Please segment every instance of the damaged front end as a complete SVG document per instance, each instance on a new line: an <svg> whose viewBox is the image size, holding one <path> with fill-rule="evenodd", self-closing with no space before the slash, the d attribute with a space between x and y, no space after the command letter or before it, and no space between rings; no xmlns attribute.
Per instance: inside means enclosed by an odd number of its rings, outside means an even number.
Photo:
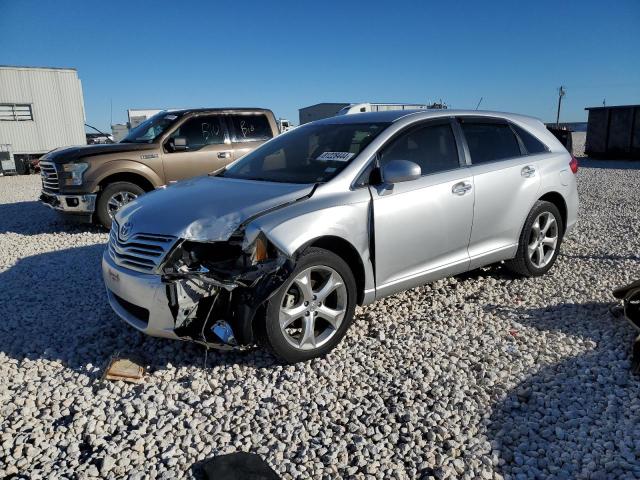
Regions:
<svg viewBox="0 0 640 480"><path fill-rule="evenodd" d="M233 235L227 241L203 242L184 240L175 247L162 265L162 279L166 286L166 295L175 324L175 332L177 336L209 346L224 349L237 348L255 343L253 321L261 307L288 278L293 269L293 262L269 242L261 232L249 244L241 232Z"/></svg>

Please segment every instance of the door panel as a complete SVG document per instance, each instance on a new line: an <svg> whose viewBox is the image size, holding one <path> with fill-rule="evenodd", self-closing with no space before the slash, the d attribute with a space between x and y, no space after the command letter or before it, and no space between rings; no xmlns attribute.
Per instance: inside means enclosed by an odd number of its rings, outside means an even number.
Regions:
<svg viewBox="0 0 640 480"><path fill-rule="evenodd" d="M526 155L526 148L507 121L497 118L458 117L466 150L469 156L470 172L473 176L475 192L474 218L469 247L470 269L476 268L501 260L514 257L521 229L540 188L540 175L538 168L539 155Z"/></svg>
<svg viewBox="0 0 640 480"><path fill-rule="evenodd" d="M191 117L178 126L165 143L163 158L164 171L167 183L173 182L209 173L224 166L233 160L233 151L229 141L223 116L210 114ZM171 140L177 136L187 138L188 151L171 151Z"/></svg>
<svg viewBox="0 0 640 480"><path fill-rule="evenodd" d="M525 156L514 159L474 166L470 168L474 180L475 194L474 220L469 247L471 262L470 268L474 268L509 257L515 252L521 229L532 205L536 201L540 185L540 177L538 165L539 156L531 157Z"/></svg>
<svg viewBox="0 0 640 480"><path fill-rule="evenodd" d="M474 193L473 188L454 193L454 188L460 183L473 184L472 177L465 167L455 170L426 176L416 180L395 184L391 192L385 191L380 187L370 187L373 200L377 297L427 282L439 277L466 271L469 261L467 249L471 232L473 216Z"/></svg>

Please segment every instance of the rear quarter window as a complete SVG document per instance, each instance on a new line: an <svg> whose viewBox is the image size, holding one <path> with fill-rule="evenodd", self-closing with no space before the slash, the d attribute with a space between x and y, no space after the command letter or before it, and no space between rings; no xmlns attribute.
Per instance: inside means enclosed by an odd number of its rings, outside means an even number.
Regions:
<svg viewBox="0 0 640 480"><path fill-rule="evenodd" d="M526 149L528 154L533 154L544 153L548 151L548 148L539 140L536 137L517 125L512 125L517 134L520 138Z"/></svg>
<svg viewBox="0 0 640 480"><path fill-rule="evenodd" d="M273 137L271 126L266 115L262 114L237 114L230 116L231 120L234 142L259 141L269 140Z"/></svg>
<svg viewBox="0 0 640 480"><path fill-rule="evenodd" d="M461 126L465 136L471 157L472 164L481 164L509 158L518 157L521 155L520 147L517 138L507 123L487 123L468 121L462 121Z"/></svg>

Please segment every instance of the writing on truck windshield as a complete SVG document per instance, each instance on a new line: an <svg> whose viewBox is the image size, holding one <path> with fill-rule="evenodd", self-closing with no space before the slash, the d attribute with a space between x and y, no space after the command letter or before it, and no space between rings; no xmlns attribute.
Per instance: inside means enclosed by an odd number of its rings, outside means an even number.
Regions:
<svg viewBox="0 0 640 480"><path fill-rule="evenodd" d="M243 157L220 174L225 177L243 179L290 183L318 183L327 182L341 171L374 139L390 124L386 123L367 123L365 124L326 124L302 126L276 138Z"/></svg>

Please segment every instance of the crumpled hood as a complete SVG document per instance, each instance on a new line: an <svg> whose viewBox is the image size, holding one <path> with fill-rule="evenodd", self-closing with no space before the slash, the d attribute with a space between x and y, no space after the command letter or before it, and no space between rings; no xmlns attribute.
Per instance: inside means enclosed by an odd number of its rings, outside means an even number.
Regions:
<svg viewBox="0 0 640 480"><path fill-rule="evenodd" d="M150 144L117 143L113 144L102 144L66 147L56 149L46 154L42 160L49 161L55 163L69 163L84 157L131 151L155 149L158 145Z"/></svg>
<svg viewBox="0 0 640 480"><path fill-rule="evenodd" d="M165 189L156 190L143 196L122 208L116 215L116 222L121 226L128 222L132 226L129 234L142 233L169 235L196 241L225 241L248 219L268 210L294 201L309 195L313 190L313 185L280 183L244 180L207 176L203 176L177 183Z"/></svg>

